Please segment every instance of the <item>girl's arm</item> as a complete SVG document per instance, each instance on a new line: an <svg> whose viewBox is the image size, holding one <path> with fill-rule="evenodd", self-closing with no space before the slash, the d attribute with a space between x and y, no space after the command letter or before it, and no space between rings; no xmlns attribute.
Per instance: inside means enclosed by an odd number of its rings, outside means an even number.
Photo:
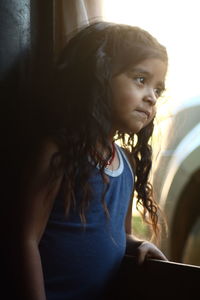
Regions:
<svg viewBox="0 0 200 300"><path fill-rule="evenodd" d="M126 254L134 256L139 264L142 264L145 260L147 258L152 258L164 260L168 260L165 256L154 244L147 241L141 240L135 237L132 233L132 213L133 199L133 195L132 195L128 209L125 222L126 240ZM125 151L134 172L135 168L135 162L128 151Z"/></svg>
<svg viewBox="0 0 200 300"><path fill-rule="evenodd" d="M62 178L62 171L59 175L50 185L48 181L50 166L50 162L53 154L57 151L56 146L49 142L43 146L38 159L33 161L27 166L22 182L22 189L20 197L20 204L18 212L16 214L16 224L19 224L18 229L15 233L12 256L15 267L18 272L16 273L15 280L17 280L17 294L19 295L19 299L38 300L44 300L46 299L44 287L43 273L41 263L40 255L38 247L41 238L45 229L55 198L60 186Z"/></svg>
<svg viewBox="0 0 200 300"><path fill-rule="evenodd" d="M140 240L134 236L132 234L132 225L131 227L132 219L132 206L133 200L131 200L129 206L126 218L125 226L126 234L126 254L130 255L135 256L136 260L137 260L138 264L142 264L147 258L151 258L163 260L167 260L167 259L163 253L152 243L147 241Z"/></svg>

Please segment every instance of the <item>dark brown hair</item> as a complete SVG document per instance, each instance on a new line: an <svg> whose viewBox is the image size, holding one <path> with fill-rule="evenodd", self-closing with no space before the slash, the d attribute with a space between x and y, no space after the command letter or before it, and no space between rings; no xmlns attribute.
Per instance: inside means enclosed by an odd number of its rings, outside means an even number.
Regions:
<svg viewBox="0 0 200 300"><path fill-rule="evenodd" d="M166 49L157 40L144 30L133 26L104 22L97 22L83 28L70 39L58 59L54 70L52 100L51 106L53 113L52 124L57 124L53 127L56 141L59 146L61 160L65 170L65 179L63 183L65 194L65 206L67 214L76 201L75 192L77 180L83 191L83 196L79 206L79 210L82 221L85 222L85 212L90 200L91 188L88 184L91 168L88 162L88 155L92 159L95 165L99 164L101 174L105 184L104 196L110 185L104 173L105 161L95 156L91 150L95 148L99 141L110 155L112 150L108 143L108 138L112 125L112 96L110 84L113 77L123 72L135 64L147 58L158 58L167 64L168 59ZM117 132L115 139L121 142L122 146L127 149L133 162L135 175L135 191L137 198L137 202L143 206L143 218L151 224L155 233L158 228L158 206L153 196L153 189L149 181L149 174L152 163L152 150L149 142L152 135L154 125L152 121L147 127L142 129L138 134ZM56 164L52 162L52 170L56 170Z"/></svg>

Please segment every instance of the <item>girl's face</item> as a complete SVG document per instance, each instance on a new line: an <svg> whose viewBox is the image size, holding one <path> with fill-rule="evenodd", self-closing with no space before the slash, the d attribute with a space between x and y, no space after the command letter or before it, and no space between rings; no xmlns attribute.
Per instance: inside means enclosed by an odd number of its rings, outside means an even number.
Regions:
<svg viewBox="0 0 200 300"><path fill-rule="evenodd" d="M138 133L143 128L149 124L154 117L156 112L156 104L157 100L161 95L164 89L164 83L167 70L167 66L162 60L154 58L150 58L142 61L128 70L114 77L113 77L111 85L113 98L113 131L119 130L128 133Z"/></svg>

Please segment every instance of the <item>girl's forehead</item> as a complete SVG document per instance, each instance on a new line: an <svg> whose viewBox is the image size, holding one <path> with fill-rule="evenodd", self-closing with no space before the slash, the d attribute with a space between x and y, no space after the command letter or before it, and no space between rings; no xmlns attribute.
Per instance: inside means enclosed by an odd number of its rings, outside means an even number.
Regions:
<svg viewBox="0 0 200 300"><path fill-rule="evenodd" d="M165 76L167 71L167 63L162 60L158 58L148 58L146 59L141 61L136 64L132 65L130 65L128 69L130 70L137 71L143 73L158 73L161 75Z"/></svg>
<svg viewBox="0 0 200 300"><path fill-rule="evenodd" d="M135 63L130 66L133 68L134 68L138 66L151 67L158 66L163 67L163 66L167 67L167 63L163 60L161 58L153 57L149 57L151 58L146 58Z"/></svg>

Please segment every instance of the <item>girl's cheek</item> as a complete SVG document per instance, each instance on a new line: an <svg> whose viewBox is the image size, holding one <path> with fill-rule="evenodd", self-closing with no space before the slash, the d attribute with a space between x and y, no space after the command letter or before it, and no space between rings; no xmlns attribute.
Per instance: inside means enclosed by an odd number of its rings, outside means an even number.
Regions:
<svg viewBox="0 0 200 300"><path fill-rule="evenodd" d="M154 108L154 111L153 111L151 116L147 121L145 125L146 126L155 118L156 114L156 108Z"/></svg>

